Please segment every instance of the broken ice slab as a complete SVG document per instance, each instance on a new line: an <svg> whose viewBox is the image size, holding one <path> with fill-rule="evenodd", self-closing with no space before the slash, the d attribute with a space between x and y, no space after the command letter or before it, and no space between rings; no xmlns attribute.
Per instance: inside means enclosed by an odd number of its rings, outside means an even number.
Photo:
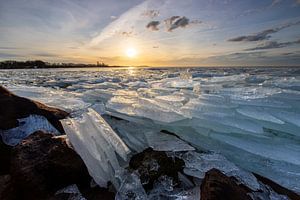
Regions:
<svg viewBox="0 0 300 200"><path fill-rule="evenodd" d="M260 120L267 121L279 124L284 124L284 121L281 120L275 117L264 110L264 109L244 107L245 108L240 108L236 110L239 113L250 118L252 118L256 120Z"/></svg>
<svg viewBox="0 0 300 200"><path fill-rule="evenodd" d="M90 175L92 176L96 183L102 187L106 187L107 183L110 179L109 174L105 171L103 169L103 165L107 165L107 163L105 162L101 162L95 157L93 155L90 151L88 147L90 146L87 141L87 136L82 135L78 130L78 128L75 122L74 122L70 119L66 119L61 121L61 122L68 137L71 143L75 150L80 156L86 165Z"/></svg>
<svg viewBox="0 0 300 200"><path fill-rule="evenodd" d="M119 175L119 179L120 178L122 182L120 187L116 195L115 200L147 200L148 198L146 193L142 185L139 177L137 174L133 173L124 172Z"/></svg>
<svg viewBox="0 0 300 200"><path fill-rule="evenodd" d="M145 134L149 147L151 147L156 151L171 151L175 152L184 151L191 151L195 150L195 148L189 145L189 144L182 140L176 137L165 133L157 132L147 132Z"/></svg>
<svg viewBox="0 0 300 200"><path fill-rule="evenodd" d="M16 85L8 87L8 89L19 96L20 96L32 99L57 108L60 108L69 112L73 112L79 110L87 108L90 104L83 101L80 97L81 95L77 93L73 92L65 92L64 90L58 89L49 88L32 86L20 85Z"/></svg>
<svg viewBox="0 0 300 200"><path fill-rule="evenodd" d="M239 182L247 186L254 191L260 190L260 184L252 173L249 173L239 168L232 163L228 161L225 157L219 154L213 153L198 153L193 151L189 151L179 156L185 161L185 167L184 172L185 174L199 178L204 178L206 172L214 168L219 170L223 172L226 176L232 176L236 177Z"/></svg>
<svg viewBox="0 0 300 200"><path fill-rule="evenodd" d="M114 131L109 125L97 112L92 109L89 108L88 111L90 112L86 113L94 120L93 123L95 126L101 133L108 143L112 145L117 153L126 161L127 159L127 157L130 152L129 148L126 145L122 140Z"/></svg>
<svg viewBox="0 0 300 200"><path fill-rule="evenodd" d="M30 115L30 116L26 118L18 119L19 123L18 127L7 130L0 130L0 134L2 137L3 142L8 145L14 146L16 145L22 140L28 136L36 131L42 130L46 132L55 134L56 135L60 135L59 131L54 128L44 116L36 115Z"/></svg>
<svg viewBox="0 0 300 200"><path fill-rule="evenodd" d="M99 185L105 187L108 181L111 181L116 189L120 186L115 177L115 172L121 169L120 162L123 159L125 162L130 151L126 145L112 129L100 115L90 108L87 113L83 113L82 118L78 118L68 119L62 120L62 124L70 140L76 151L81 157L87 166L90 174ZM120 157L119 159L116 154L116 152Z"/></svg>

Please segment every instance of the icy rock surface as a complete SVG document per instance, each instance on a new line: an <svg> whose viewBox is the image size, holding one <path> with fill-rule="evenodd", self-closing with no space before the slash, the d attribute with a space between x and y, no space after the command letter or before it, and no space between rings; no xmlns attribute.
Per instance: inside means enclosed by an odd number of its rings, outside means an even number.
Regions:
<svg viewBox="0 0 300 200"><path fill-rule="evenodd" d="M68 200L85 200L87 199L83 197L78 188L77 185L73 184L73 185L68 186L56 192L55 195L62 194L70 194L70 197L69 195Z"/></svg>
<svg viewBox="0 0 300 200"><path fill-rule="evenodd" d="M28 136L36 131L40 130L57 135L60 135L59 131L56 130L48 121L44 116L36 115L30 115L30 116L26 118L18 119L19 123L18 127L7 130L0 130L0 134L2 137L3 142L7 144L8 145L14 146L16 145L22 140Z"/></svg>
<svg viewBox="0 0 300 200"><path fill-rule="evenodd" d="M225 157L219 154L213 153L198 153L194 151L190 151L182 154L177 155L184 160L185 164L184 173L189 175L195 177L202 179L204 178L206 172L214 168L222 171L225 175L229 176L233 176L237 178L239 182L247 186L252 190L256 191L260 189L260 185L254 175L239 168L232 163L228 161Z"/></svg>
<svg viewBox="0 0 300 200"><path fill-rule="evenodd" d="M138 175L134 173L126 173L128 174L123 174L119 177L123 180L122 181L121 185L116 195L115 199L118 200L147 200L148 198L146 193L140 181L140 179Z"/></svg>
<svg viewBox="0 0 300 200"><path fill-rule="evenodd" d="M182 187L183 188L174 188L173 181L171 177L165 176L161 176L154 185L154 187L149 194L148 197L149 200L165 199L168 200L180 200L184 199L189 200L196 200L200 199L200 187L191 187L186 189Z"/></svg>
<svg viewBox="0 0 300 200"><path fill-rule="evenodd" d="M188 70L176 68L162 69L164 68L94 69L0 70L0 83L19 95L37 100L52 106L68 109L72 115L79 116L90 106L100 113L108 113L135 123L136 131L130 127L117 128L120 135L132 150L138 152L144 148L146 139L138 132L146 132L141 127L146 127L151 131L156 132L162 129L177 133L180 137L198 149L211 150L221 153L237 165L265 176L286 187L300 193L300 103L300 73L299 68L284 67L276 68L259 67L261 68L192 68Z"/></svg>

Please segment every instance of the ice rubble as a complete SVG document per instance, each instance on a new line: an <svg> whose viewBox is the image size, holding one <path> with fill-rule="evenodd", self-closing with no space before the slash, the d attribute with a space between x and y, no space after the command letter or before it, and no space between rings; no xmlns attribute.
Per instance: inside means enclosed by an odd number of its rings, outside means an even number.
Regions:
<svg viewBox="0 0 300 200"><path fill-rule="evenodd" d="M290 189L300 192L299 182L300 178L299 156L300 126L299 81L299 70L292 68L276 68L276 70L261 68L237 69L239 68L217 69L196 68L189 71L178 69L160 69L118 70L70 71L66 70L14 71L0 71L0 82L8 85L10 89L18 94L60 107L70 105L70 110L83 110L91 105L102 104L96 110L102 113L107 113L137 123L136 127L147 126L149 131L156 131L157 127L179 133L180 137L199 149L212 150L220 152L230 160L242 167L270 178ZM138 134L142 129L129 128L125 123L119 127L117 132L132 151L140 151L144 147L146 139ZM45 87L35 87L40 84Z"/></svg>
<svg viewBox="0 0 300 200"><path fill-rule="evenodd" d="M211 152L201 153L196 152L194 148L182 140L172 135L160 132L149 132L145 126L146 131L139 133L139 137L133 139L136 133L132 131L136 124L123 120L113 125L114 129L117 130L118 134L112 129L102 117L90 108L87 113L84 113L82 118L62 120L63 125L70 140L75 149L85 162L91 175L100 186L106 187L107 182L111 181L117 190L116 200L134 199L139 200L170 199L174 200L185 199L191 200L200 199L200 189L201 181L204 177L206 172L214 168L219 170L228 176L234 176L240 183L245 185L254 191L251 195L254 197L260 197L264 199L285 199L285 196L278 195L270 188L258 182L254 175L237 167L237 166L230 162L223 156L219 154ZM135 144L140 146L139 152L150 146L159 151L168 151L167 155L171 157L178 157L184 160L185 163L184 174L179 173L178 175L181 182L179 186L174 186L172 177L162 176L155 182L152 190L147 193L144 189L138 173L134 171L130 172L124 169L125 163L128 162L127 157L130 152L123 140L130 142L133 148ZM158 163L154 160L148 163L150 169L155 171L159 169ZM185 176L188 175L197 178L198 182L193 183ZM141 137L146 138L146 141L141 142ZM120 129L126 132L120 133Z"/></svg>
<svg viewBox="0 0 300 200"><path fill-rule="evenodd" d="M30 115L30 116L26 118L18 119L19 123L18 127L7 130L0 130L0 134L2 137L3 142L9 145L13 146L17 145L20 141L36 131L42 130L46 132L52 133L56 135L60 135L59 131L54 128L48 121L44 116L36 115Z"/></svg>

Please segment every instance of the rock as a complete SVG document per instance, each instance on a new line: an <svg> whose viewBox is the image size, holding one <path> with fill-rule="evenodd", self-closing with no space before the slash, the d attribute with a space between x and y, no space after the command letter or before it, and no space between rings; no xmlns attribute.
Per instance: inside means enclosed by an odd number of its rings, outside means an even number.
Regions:
<svg viewBox="0 0 300 200"><path fill-rule="evenodd" d="M129 166L131 170L137 170L140 175L141 182L145 190L148 191L153 188L153 183L160 177L165 175L173 178L174 183L177 184L178 182L178 172L183 172L184 161L178 158L173 159L167 156L165 152L159 151L155 151L149 148L142 152L137 154L132 157L130 161Z"/></svg>
<svg viewBox="0 0 300 200"><path fill-rule="evenodd" d="M77 153L67 146L65 139L62 137L53 137L53 135L39 131L34 133L13 148L12 152L11 167L11 175L14 187L17 191L19 197L23 199L44 199L54 194L58 190L72 184L83 185L89 184L90 178L86 167Z"/></svg>
<svg viewBox="0 0 300 200"><path fill-rule="evenodd" d="M47 118L50 123L59 131L64 134L63 128L59 120L64 118L68 116L68 113L62 110L55 108L50 107L36 101L31 100L21 97L17 96L13 94L2 86L0 86L0 129L6 130L11 128L18 127L18 119L27 117L33 114L37 115L41 115Z"/></svg>
<svg viewBox="0 0 300 200"><path fill-rule="evenodd" d="M7 174L9 173L10 165L11 151L12 147L7 145L2 142L1 137L0 136L0 175Z"/></svg>
<svg viewBox="0 0 300 200"><path fill-rule="evenodd" d="M212 169L206 173L205 177L201 185L201 200L251 200L250 196L247 193L251 192L251 190L245 186L241 184L237 184L237 180L233 177L228 177L218 170L216 169Z"/></svg>
<svg viewBox="0 0 300 200"><path fill-rule="evenodd" d="M0 199L3 200L12 200L16 199L16 198L13 188L11 184L11 176L7 174L5 175L0 176Z"/></svg>
<svg viewBox="0 0 300 200"><path fill-rule="evenodd" d="M283 187L269 179L265 177L261 176L257 174L254 174L258 180L264 184L265 184L271 187L276 193L287 196L290 198L288 199L295 200L300 200L300 195L299 195L294 192Z"/></svg>
<svg viewBox="0 0 300 200"><path fill-rule="evenodd" d="M84 189L80 188L80 190L83 196L88 200L101 200L99 199L108 200L114 200L115 198L115 193L111 192L106 188L102 188L98 186L93 188L88 188Z"/></svg>

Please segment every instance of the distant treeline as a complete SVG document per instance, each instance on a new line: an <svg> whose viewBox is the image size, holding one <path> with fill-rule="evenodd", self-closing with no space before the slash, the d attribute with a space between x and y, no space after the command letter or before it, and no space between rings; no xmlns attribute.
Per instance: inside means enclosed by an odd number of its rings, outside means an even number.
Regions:
<svg viewBox="0 0 300 200"><path fill-rule="evenodd" d="M43 68L80 68L99 67L109 67L109 66L103 63L96 62L98 63L96 64L86 64L66 63L52 63L46 62L39 60L35 60L33 61L4 61L0 62L0 69L33 69L38 68L36 69Z"/></svg>

